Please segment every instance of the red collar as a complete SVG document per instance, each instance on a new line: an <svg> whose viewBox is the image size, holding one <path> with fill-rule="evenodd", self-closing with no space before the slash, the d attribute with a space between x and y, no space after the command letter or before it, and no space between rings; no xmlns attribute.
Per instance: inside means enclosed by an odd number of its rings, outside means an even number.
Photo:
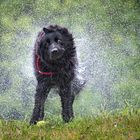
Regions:
<svg viewBox="0 0 140 140"><path fill-rule="evenodd" d="M36 64L36 70L39 74L43 75L52 76L56 74L53 72L44 72L40 70L40 64L41 66L40 61L40 56L38 55L37 54L35 60L36 58L35 66Z"/></svg>

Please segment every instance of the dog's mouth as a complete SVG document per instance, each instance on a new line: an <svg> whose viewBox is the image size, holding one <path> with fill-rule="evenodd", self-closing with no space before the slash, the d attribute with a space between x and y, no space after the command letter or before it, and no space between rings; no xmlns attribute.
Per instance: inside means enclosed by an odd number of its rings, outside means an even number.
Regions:
<svg viewBox="0 0 140 140"><path fill-rule="evenodd" d="M53 53L49 53L48 55L48 52L46 56L45 54L41 55L41 57L44 63L51 62L55 62L61 60L62 57L63 59L63 56L64 52L57 52Z"/></svg>
<svg viewBox="0 0 140 140"><path fill-rule="evenodd" d="M53 49L49 54L49 59L51 60L55 60L60 59L63 55L63 51L57 50L58 49Z"/></svg>
<svg viewBox="0 0 140 140"><path fill-rule="evenodd" d="M49 58L51 61L55 61L56 60L61 59L64 53L64 49L59 49L55 48L51 50L50 50L49 54Z"/></svg>

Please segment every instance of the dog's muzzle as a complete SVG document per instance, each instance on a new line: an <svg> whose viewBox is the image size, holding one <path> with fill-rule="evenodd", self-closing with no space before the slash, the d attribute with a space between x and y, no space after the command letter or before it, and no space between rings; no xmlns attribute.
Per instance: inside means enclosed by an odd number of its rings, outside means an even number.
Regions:
<svg viewBox="0 0 140 140"><path fill-rule="evenodd" d="M65 50L58 45L52 44L50 47L49 55L51 60L55 60L61 58L64 52L64 51Z"/></svg>

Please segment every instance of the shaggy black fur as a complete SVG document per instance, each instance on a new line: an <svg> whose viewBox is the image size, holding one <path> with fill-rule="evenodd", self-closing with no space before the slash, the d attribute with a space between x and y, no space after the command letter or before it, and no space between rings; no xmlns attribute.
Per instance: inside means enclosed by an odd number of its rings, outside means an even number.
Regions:
<svg viewBox="0 0 140 140"><path fill-rule="evenodd" d="M76 52L76 48L74 45L74 41L72 36L66 28L58 26L59 25L50 25L42 30L38 35L35 45L34 57L34 61L35 75L38 83L37 84L36 92L35 97L35 104L31 120L30 119L30 124L36 124L38 120L39 121L43 119L44 115L44 104L48 94L50 90L54 86L59 88L59 94L61 98L62 108L62 117L65 122L68 122L74 117L72 104L74 100L75 94L79 93L84 84L83 82L82 85L76 77L77 57ZM54 74L52 75L47 75L39 73L37 69L37 65L36 61L38 56L40 57L40 71L45 72L54 72Z"/></svg>

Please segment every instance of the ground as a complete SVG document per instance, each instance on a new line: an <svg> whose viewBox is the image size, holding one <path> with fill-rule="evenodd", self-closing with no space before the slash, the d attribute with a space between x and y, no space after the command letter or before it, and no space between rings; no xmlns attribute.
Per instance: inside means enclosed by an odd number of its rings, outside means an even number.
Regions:
<svg viewBox="0 0 140 140"><path fill-rule="evenodd" d="M64 124L60 118L51 118L46 119L44 124L42 125L29 126L27 122L25 121L7 121L1 120L0 123L0 140L53 140L104 140L140 140L140 112L136 111L135 113L131 112L115 113L117 114L111 115L108 113L103 113L100 115L95 117L75 118L72 122Z"/></svg>

